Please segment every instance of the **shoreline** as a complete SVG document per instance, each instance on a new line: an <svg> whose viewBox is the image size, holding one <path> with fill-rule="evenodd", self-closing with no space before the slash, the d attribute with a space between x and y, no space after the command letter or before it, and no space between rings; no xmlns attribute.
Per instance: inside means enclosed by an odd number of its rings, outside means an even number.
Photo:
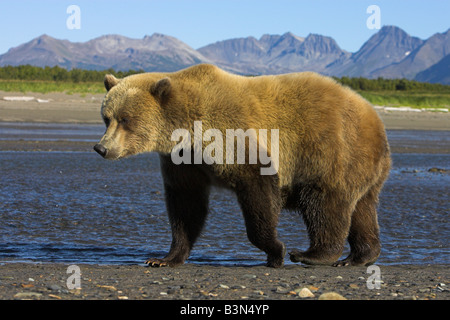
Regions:
<svg viewBox="0 0 450 320"><path fill-rule="evenodd" d="M5 122L32 122L55 123L103 124L100 114L101 105L105 94L78 94L52 93L43 94L41 93L30 93L8 92L0 91L0 121ZM392 111L394 108L386 108L375 105L375 109L384 123L387 130L450 130L450 112L420 111L422 112L402 111L406 108L398 108L398 111Z"/></svg>
<svg viewBox="0 0 450 320"><path fill-rule="evenodd" d="M77 285L75 278L76 271L68 269L69 264L55 263L0 263L0 300L22 299L45 300L235 300L239 302L250 300L319 300L325 293L334 292L348 300L450 300L449 265L377 265L382 282L375 282L376 269L369 269L365 267L338 267L291 265L278 269L269 268L262 266L225 266L186 264L177 268L153 268L140 265L106 265L78 264L80 275L78 284L81 288L69 288L68 284Z"/></svg>

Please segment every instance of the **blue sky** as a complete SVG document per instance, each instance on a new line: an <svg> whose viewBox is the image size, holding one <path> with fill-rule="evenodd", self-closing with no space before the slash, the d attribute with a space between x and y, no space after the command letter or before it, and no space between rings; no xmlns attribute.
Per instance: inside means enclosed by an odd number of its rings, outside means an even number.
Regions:
<svg viewBox="0 0 450 320"><path fill-rule="evenodd" d="M450 28L450 0L333 0L205 0L166 0L162 1L112 0L93 0L89 1L75 0L27 0L0 0L0 55L10 48L28 41L42 34L47 34L53 37L73 41L86 41L105 34L119 34L133 38L140 38L155 32L174 36L196 49L207 44L230 38L252 36L258 38L264 34L282 34L289 31L299 36L306 37L310 32L333 37L342 48L351 52L357 51L366 40L378 30L366 27L366 21L370 15L366 11L369 5L378 5L381 11L381 25L396 25L411 35L424 39L438 32L443 32ZM69 16L66 12L68 5L79 5L81 13L81 29L69 30L65 24Z"/></svg>

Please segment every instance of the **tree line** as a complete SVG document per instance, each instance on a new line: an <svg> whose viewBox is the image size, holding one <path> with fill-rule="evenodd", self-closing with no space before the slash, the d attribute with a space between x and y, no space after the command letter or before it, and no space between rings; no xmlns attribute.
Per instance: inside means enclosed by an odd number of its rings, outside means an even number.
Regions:
<svg viewBox="0 0 450 320"><path fill-rule="evenodd" d="M106 74L112 74L119 78L122 78L130 75L145 72L142 70L116 71L112 69L100 70L88 70L75 68L70 70L58 66L50 67L39 67L28 65L21 65L19 66L10 66L0 67L0 79L7 80L48 81L56 81L77 83L84 82L102 82Z"/></svg>
<svg viewBox="0 0 450 320"><path fill-rule="evenodd" d="M119 78L123 78L129 75L145 72L142 70L116 71L112 69L101 70L88 70L75 68L70 70L57 66L51 67L39 67L28 65L22 65L20 66L10 66L0 67L0 79L7 80L48 81L56 81L77 83L84 82L102 82L106 74L112 74ZM357 91L403 91L418 92L422 91L431 92L450 92L450 85L434 84L404 79L383 79L385 78L369 79L360 77L356 78L344 77L339 78L333 77L336 81Z"/></svg>
<svg viewBox="0 0 450 320"><path fill-rule="evenodd" d="M402 79L384 79L386 78L369 79L360 77L356 78L352 78L344 76L340 78L332 77L337 81L342 84L347 86L355 90L362 91L399 91L422 92L450 92L450 85L436 84L423 82L419 82L414 80Z"/></svg>

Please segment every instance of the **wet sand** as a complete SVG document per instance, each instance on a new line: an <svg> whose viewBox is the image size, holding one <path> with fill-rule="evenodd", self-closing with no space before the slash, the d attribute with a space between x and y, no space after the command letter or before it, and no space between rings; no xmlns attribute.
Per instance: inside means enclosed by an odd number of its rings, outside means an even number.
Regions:
<svg viewBox="0 0 450 320"><path fill-rule="evenodd" d="M343 268L323 267L288 266L280 269L272 269L261 266L224 266L187 264L178 268L149 268L142 265L79 265L81 272L81 289L70 289L67 285L68 276L67 265L57 264L6 263L0 265L0 299L5 300L15 299L62 300L102 300L106 299L123 300L234 300L238 301L257 300L317 300L328 292L334 292L349 300L449 300L449 265L379 265L381 273L381 282L378 288L369 289L367 284L371 273L367 273L367 267L347 267ZM2 99L6 96L24 96L24 94L0 92L0 121L27 122L101 123L100 108L103 95L27 94L36 98L28 102L8 101ZM380 115L388 129L419 130L450 130L450 114L431 112L396 112L378 110ZM0 150L33 151L63 150L82 151L92 150L92 143L56 141L47 142L1 140ZM414 149L414 152L430 152L430 146L424 145ZM392 152L412 152L393 145ZM435 150L435 152L449 153L448 148ZM171 309L172 313L179 314L182 303L179 308ZM301 297L306 294L311 297Z"/></svg>

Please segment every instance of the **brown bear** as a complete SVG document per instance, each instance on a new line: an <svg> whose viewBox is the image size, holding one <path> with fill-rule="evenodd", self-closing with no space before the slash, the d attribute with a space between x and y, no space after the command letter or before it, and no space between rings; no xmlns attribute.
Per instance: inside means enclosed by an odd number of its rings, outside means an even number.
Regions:
<svg viewBox="0 0 450 320"><path fill-rule="evenodd" d="M279 213L283 209L299 211L303 218L310 238L310 248L304 252L295 250L289 253L293 262L341 266L346 265L365 265L375 262L380 252L379 230L376 209L380 191L390 169L390 152L383 124L371 105L359 95L330 78L309 72L270 76L247 77L231 74L211 65L202 64L172 73L148 73L133 75L120 80L111 75L105 77L106 95L100 112L108 129L100 142L93 148L106 159L116 159L145 152L157 152L160 156L166 203L172 231L172 242L168 255L162 259L151 258L146 261L151 266L176 266L184 263L203 227L208 211L208 196L212 184L227 188L235 192L244 216L248 239L267 254L267 266L282 267L285 253L285 245L278 239L276 230ZM247 134L239 149L237 134L230 139L227 134L240 129ZM252 141L257 141L260 150L259 157L250 161ZM351 250L348 257L338 262L347 239ZM268 163L263 154L272 159L274 171L262 174ZM239 152L244 152L245 162L235 160ZM220 142L220 135L228 137ZM209 158L204 156L209 147Z"/></svg>

